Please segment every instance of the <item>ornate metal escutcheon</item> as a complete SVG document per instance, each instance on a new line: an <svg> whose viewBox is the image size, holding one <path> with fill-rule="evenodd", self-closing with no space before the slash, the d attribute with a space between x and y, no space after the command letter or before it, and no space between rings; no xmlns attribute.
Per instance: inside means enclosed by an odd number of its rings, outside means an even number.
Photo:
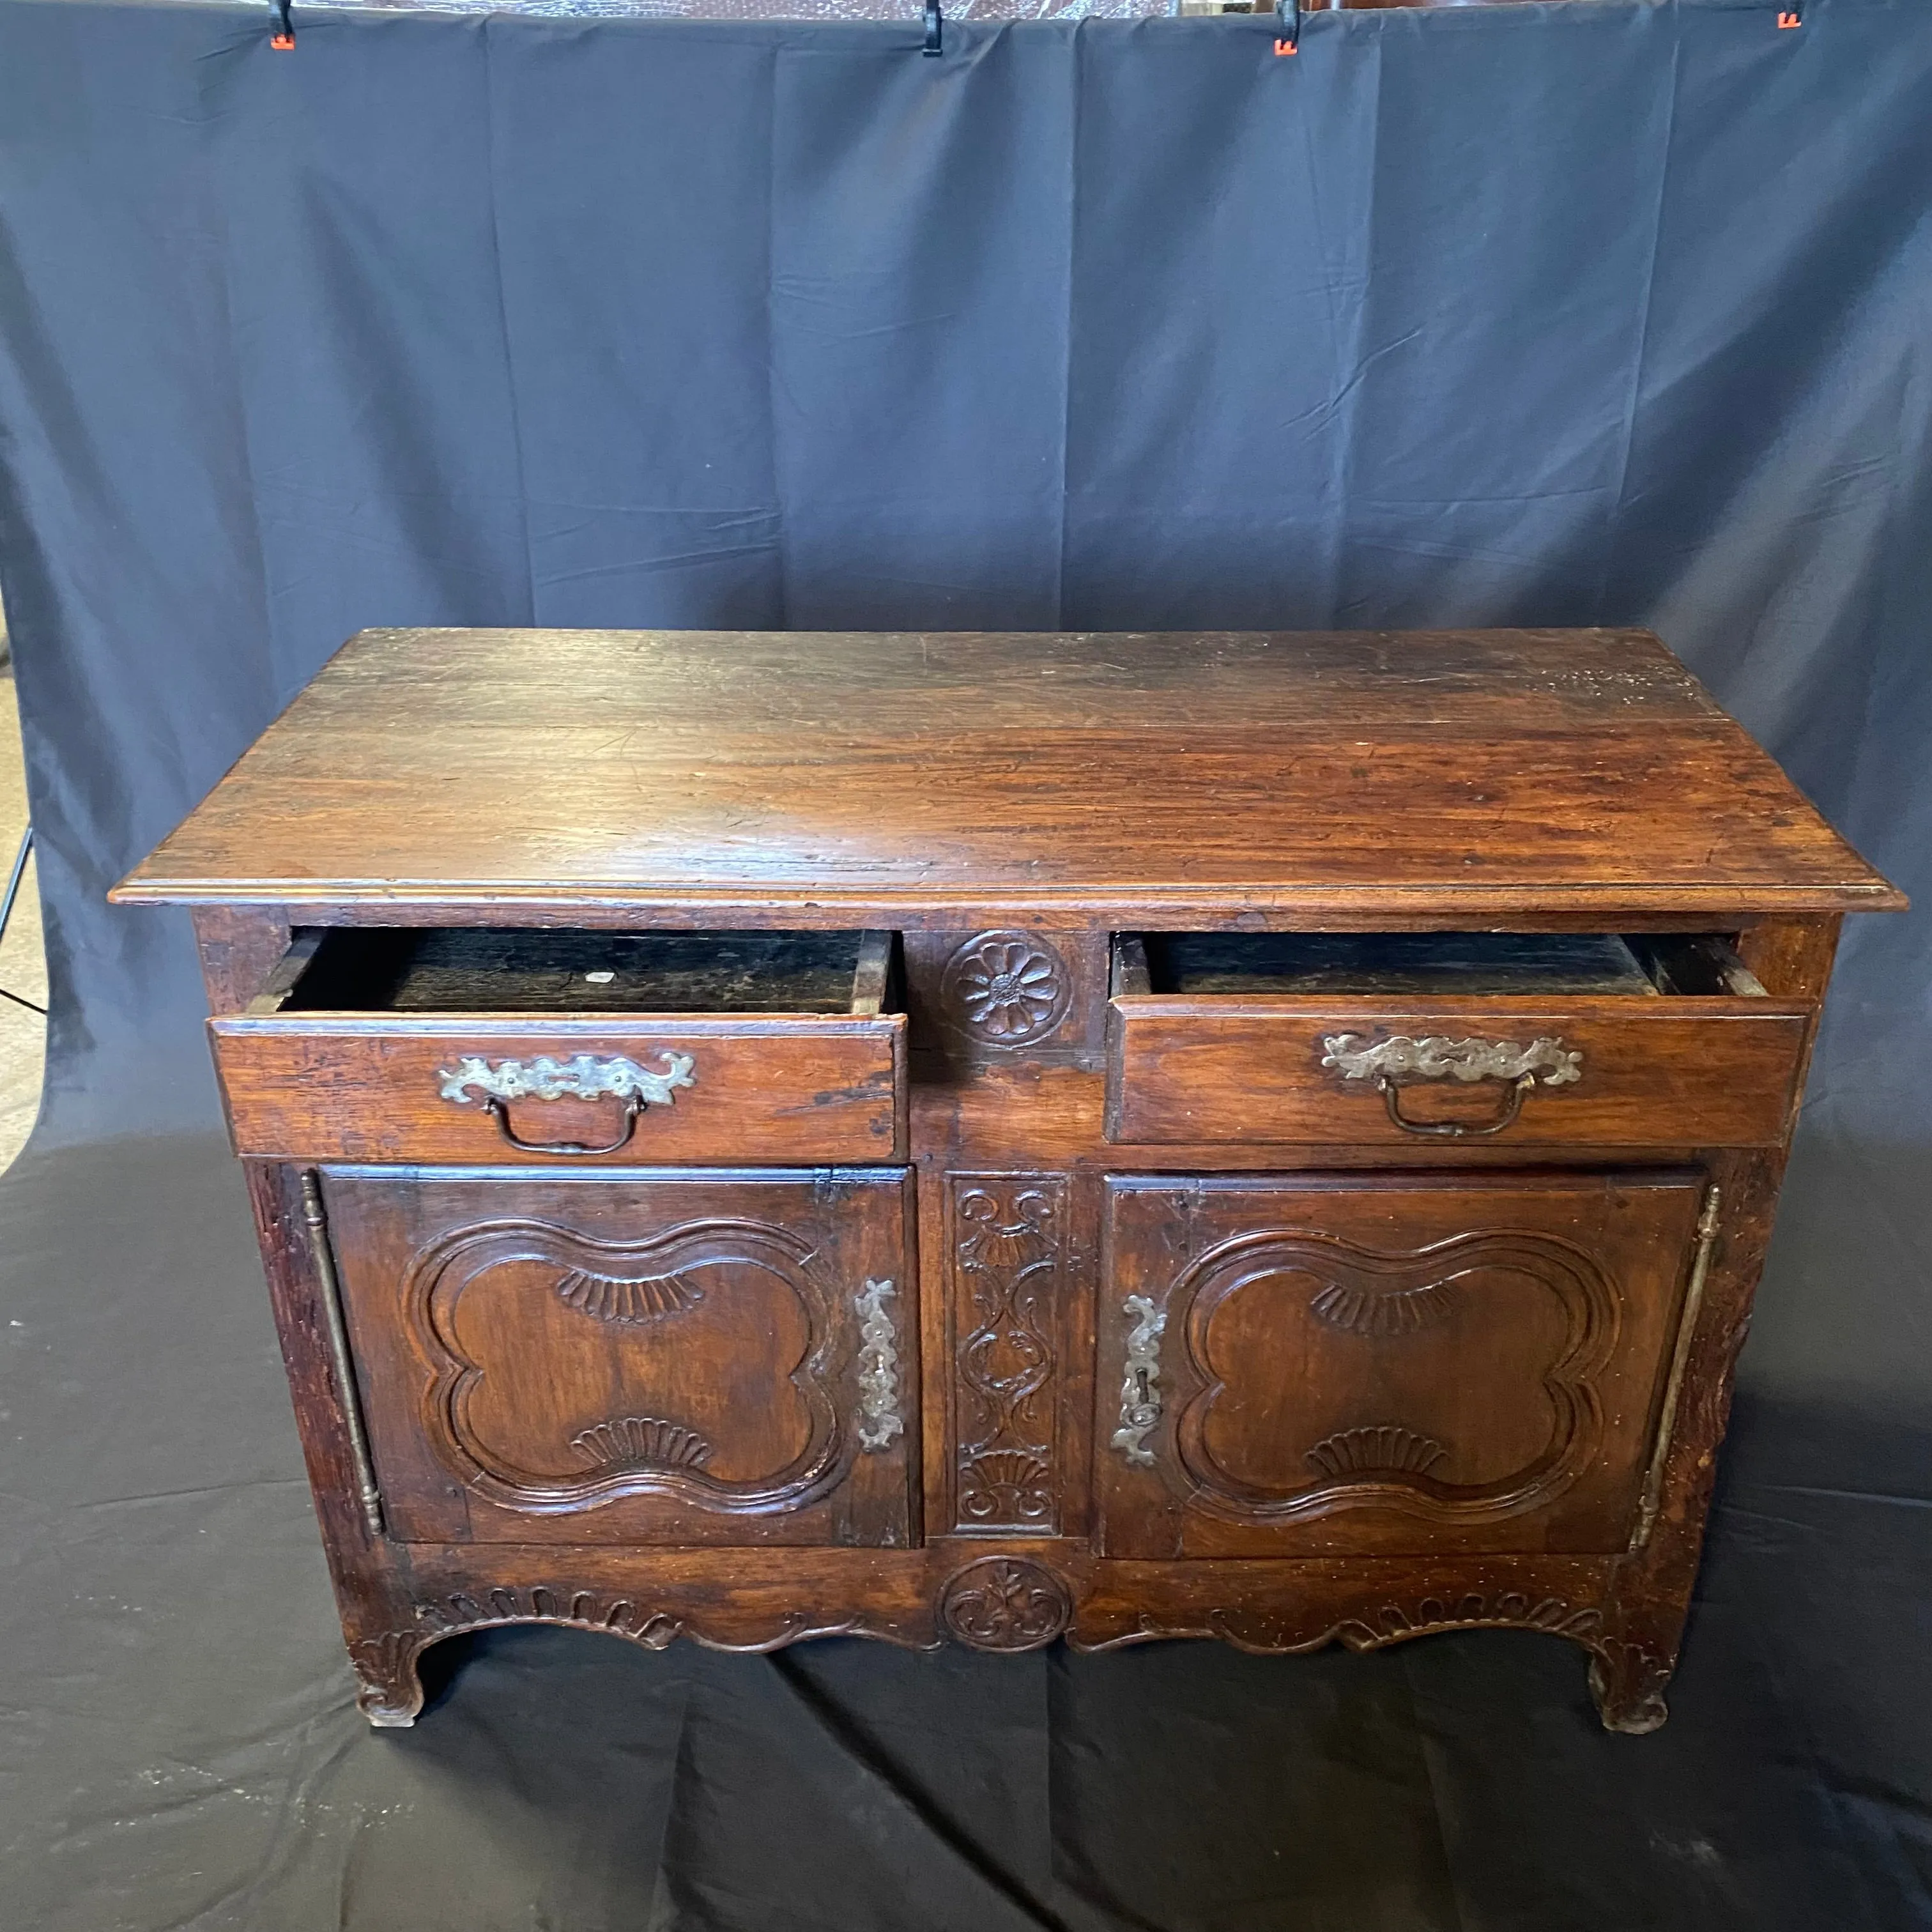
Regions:
<svg viewBox="0 0 1932 1932"><path fill-rule="evenodd" d="M861 1393L856 1434L862 1448L868 1452L884 1450L904 1430L898 1407L899 1396L896 1330L884 1302L895 1292L892 1282L868 1280L854 1298L854 1305L860 1318L860 1348L857 1376Z"/></svg>
<svg viewBox="0 0 1932 1932"><path fill-rule="evenodd" d="M1324 1036L1322 1065L1337 1070L1344 1081L1369 1080L1382 1096L1390 1122L1408 1133L1434 1137L1479 1137L1499 1132L1516 1120L1526 1094L1538 1084L1556 1088L1582 1079L1583 1054L1556 1037L1540 1036L1525 1046L1515 1041L1432 1036L1394 1036L1371 1042L1354 1034ZM1490 1080L1510 1083L1502 1108L1494 1119L1482 1124L1414 1120L1402 1112L1401 1090L1403 1084L1444 1081L1466 1084Z"/></svg>
<svg viewBox="0 0 1932 1932"><path fill-rule="evenodd" d="M1122 1309L1134 1324L1127 1338L1118 1427L1112 1437L1112 1444L1130 1464L1151 1467L1156 1462L1155 1454L1144 1446L1146 1436L1157 1426L1162 1412L1159 1386L1159 1343L1166 1326L1166 1312L1156 1310L1150 1297L1137 1294L1126 1298Z"/></svg>
<svg viewBox="0 0 1932 1932"><path fill-rule="evenodd" d="M694 1059L691 1054L664 1049L665 1071L653 1073L621 1055L602 1059L584 1053L565 1061L544 1054L527 1063L511 1059L494 1064L482 1056L463 1056L454 1067L439 1069L441 1097L458 1106L471 1105L471 1088L483 1095L482 1105L506 1142L520 1152L555 1156L605 1156L624 1149L634 1135L640 1113L647 1105L670 1105L676 1088L694 1085ZM520 1137L511 1124L506 1103L515 1100L598 1099L613 1097L626 1102L620 1130L610 1141L598 1145L571 1141L530 1141Z"/></svg>
<svg viewBox="0 0 1932 1932"><path fill-rule="evenodd" d="M654 1073L624 1056L598 1058L586 1052L562 1061L550 1055L538 1055L526 1064L514 1058L493 1064L482 1056L463 1056L454 1068L439 1069L441 1097L457 1105L472 1105L472 1088L487 1100L618 1098L647 1104L671 1105L675 1089L694 1085L694 1059L692 1054L664 1049L664 1071Z"/></svg>

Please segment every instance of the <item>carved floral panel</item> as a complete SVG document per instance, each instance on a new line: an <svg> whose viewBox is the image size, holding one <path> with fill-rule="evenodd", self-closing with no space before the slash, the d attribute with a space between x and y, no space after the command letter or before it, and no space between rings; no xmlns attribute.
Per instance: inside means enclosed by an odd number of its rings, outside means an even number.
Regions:
<svg viewBox="0 0 1932 1932"><path fill-rule="evenodd" d="M1059 1175L954 1174L947 1178L947 1233L953 1280L956 1526L963 1529L1052 1532L1056 1528L1060 1305L1064 1274L1067 1186Z"/></svg>
<svg viewBox="0 0 1932 1932"><path fill-rule="evenodd" d="M1180 1338L1199 1388L1175 1418L1176 1450L1207 1506L1252 1518L1315 1514L1372 1502L1430 1517L1466 1520L1532 1510L1561 1492L1595 1450L1598 1416L1589 1388L1616 1323L1613 1294L1594 1262L1570 1245L1539 1235L1476 1232L1418 1252L1372 1250L1336 1238L1265 1231L1218 1244L1185 1273L1175 1292L1185 1313ZM1455 1376L1459 1358L1508 1400L1472 1409ZM1442 1310L1438 1320L1403 1330L1378 1317L1386 1304ZM1332 1311L1358 1300L1365 1310L1353 1327L1336 1325ZM1296 1336L1298 1359L1286 1378L1281 1337Z"/></svg>

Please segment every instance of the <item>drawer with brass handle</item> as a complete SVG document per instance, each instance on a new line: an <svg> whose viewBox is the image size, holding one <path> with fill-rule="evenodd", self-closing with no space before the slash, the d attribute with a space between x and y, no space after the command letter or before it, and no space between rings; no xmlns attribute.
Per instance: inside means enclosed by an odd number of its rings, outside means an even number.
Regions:
<svg viewBox="0 0 1932 1932"><path fill-rule="evenodd" d="M1775 1144L1786 1132L1810 1019L1806 1006L1771 999L1716 937L1629 940L1612 934L1169 935L1118 938L1108 1016L1107 1136L1123 1143L1437 1147L1469 1142L1534 1147L1753 1146Z"/></svg>
<svg viewBox="0 0 1932 1932"><path fill-rule="evenodd" d="M730 934L340 928L303 932L246 1011L210 1022L215 1058L238 1152L262 1157L362 1162L568 1165L890 1161L905 1148L904 1017L895 1011L892 935L881 933Z"/></svg>

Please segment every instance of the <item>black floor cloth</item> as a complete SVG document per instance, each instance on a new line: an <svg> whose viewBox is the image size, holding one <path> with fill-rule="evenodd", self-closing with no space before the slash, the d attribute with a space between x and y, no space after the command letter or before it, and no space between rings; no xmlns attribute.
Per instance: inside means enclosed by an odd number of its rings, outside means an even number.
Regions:
<svg viewBox="0 0 1932 1932"><path fill-rule="evenodd" d="M260 8L0 0L0 575L16 643L55 986L49 1110L0 1191L0 1926L82 1931L1025 1927L1417 1932L1861 1932L1932 1926L1932 916L1853 922L1820 1049L1669 1726L1645 1740L1600 1732L1574 1646L1522 1634L1433 1638L1380 1655L1258 1660L1203 1644L1003 1660L835 1642L755 1660L537 1630L459 1639L429 1654L438 1689L414 1732L371 1734L354 1712L238 1179L218 1139L184 920L106 909L105 888L174 823L345 634L370 622L1077 627L1652 622L1872 858L1932 908L1932 8L1903 0L1810 0L1797 29L1732 1L1315 15L1291 61L1264 20L955 28L928 62L916 29L327 14L298 7L296 52L271 51Z"/></svg>
<svg viewBox="0 0 1932 1932"><path fill-rule="evenodd" d="M412 1929L685 1928L1318 1929L1318 1932L1552 1932L1569 1928L1814 1932L1924 1924L1932 1670L1924 1504L1821 1489L1784 1466L1917 1454L1924 1442L1829 1442L1820 1415L1750 1413L1738 1433L1669 1724L1648 1739L1606 1736L1588 1702L1583 1653L1560 1640L1502 1633L1435 1638L1376 1654L1258 1659L1205 1644L1004 1659L838 1640L752 1659L536 1628L453 1640L428 1653L430 1705L413 1731L372 1732L353 1706L238 1180L220 1143L183 1137L31 1156L1 1183L8 1372L4 1850L10 1927Z"/></svg>

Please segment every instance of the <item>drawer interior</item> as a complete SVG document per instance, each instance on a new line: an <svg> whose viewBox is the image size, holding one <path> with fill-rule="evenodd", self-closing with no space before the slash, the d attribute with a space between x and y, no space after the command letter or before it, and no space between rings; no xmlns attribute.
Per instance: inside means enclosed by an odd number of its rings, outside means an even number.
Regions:
<svg viewBox="0 0 1932 1932"><path fill-rule="evenodd" d="M251 1010L273 1012L856 1014L876 1015L890 1009L893 934L883 932L626 932L485 928L336 928L304 931Z"/></svg>
<svg viewBox="0 0 1932 1932"><path fill-rule="evenodd" d="M1764 989L1743 966L1724 934L1514 934L1490 932L1168 933L1119 935L1114 946L1113 992L1190 998L1428 997L1438 995L1628 996L1638 1000L1699 994L1763 997Z"/></svg>

